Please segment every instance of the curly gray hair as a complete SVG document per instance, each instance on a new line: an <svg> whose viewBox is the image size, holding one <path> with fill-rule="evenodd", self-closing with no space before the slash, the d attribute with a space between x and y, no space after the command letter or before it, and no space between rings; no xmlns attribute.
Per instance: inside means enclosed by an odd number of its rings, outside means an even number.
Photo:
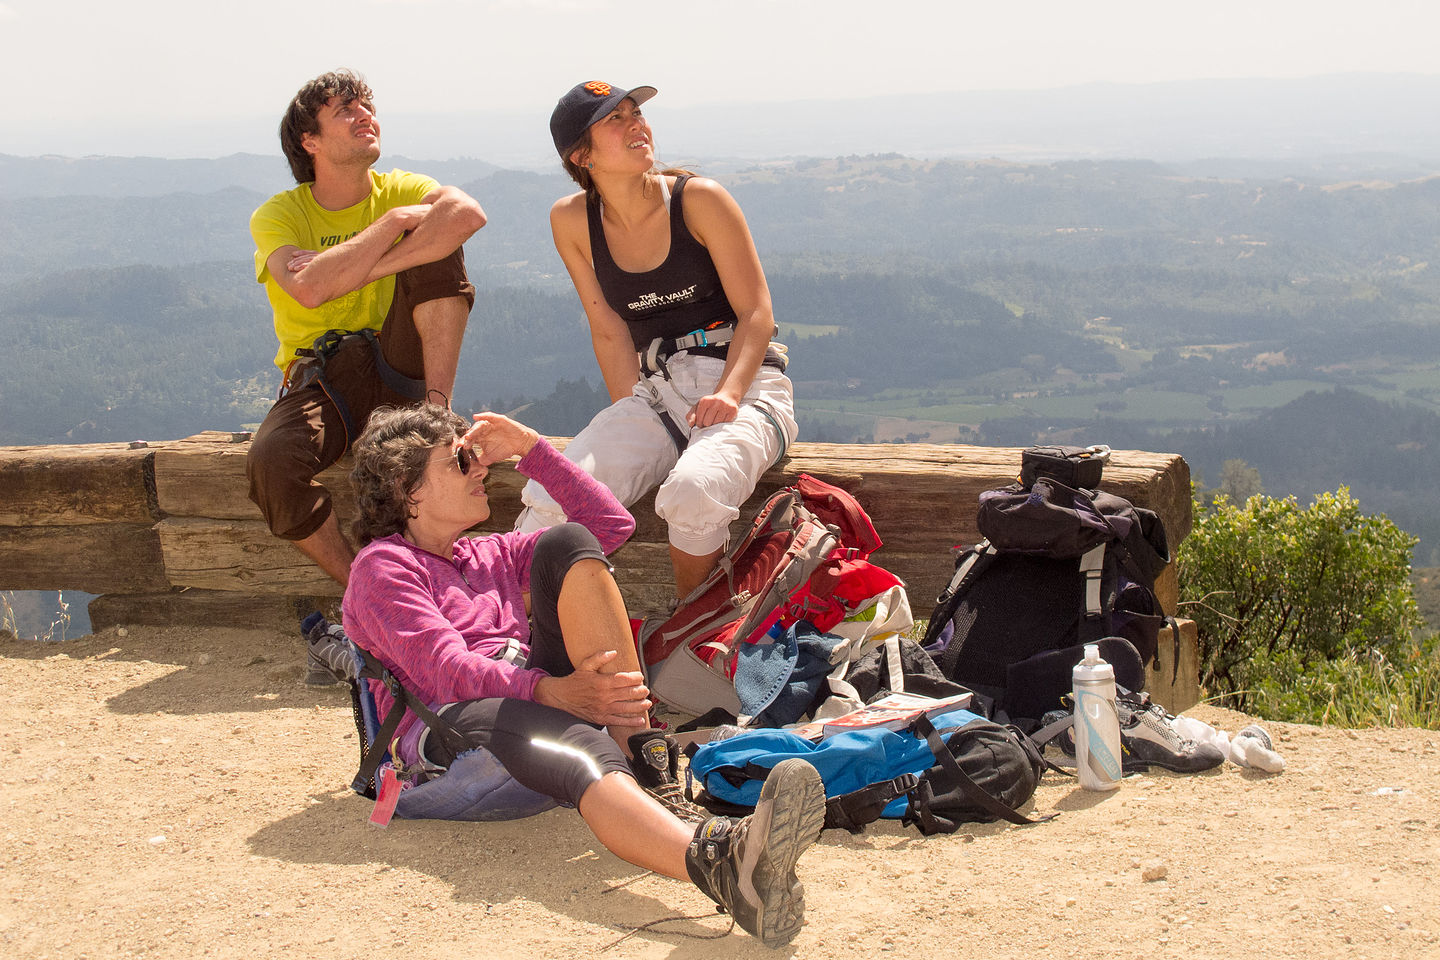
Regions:
<svg viewBox="0 0 1440 960"><path fill-rule="evenodd" d="M350 475L356 493L358 514L352 525L352 533L361 546L380 538L403 532L412 516L413 494L422 481L434 447L451 442L468 428L466 421L445 406L428 403L413 407L380 407L373 412L364 431L353 446L354 466Z"/></svg>

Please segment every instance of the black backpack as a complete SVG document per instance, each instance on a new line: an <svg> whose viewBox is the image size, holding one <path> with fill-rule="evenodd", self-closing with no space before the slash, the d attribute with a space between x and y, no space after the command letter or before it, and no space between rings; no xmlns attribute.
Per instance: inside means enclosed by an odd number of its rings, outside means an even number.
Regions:
<svg viewBox="0 0 1440 960"><path fill-rule="evenodd" d="M1117 683L1137 692L1145 686L1145 665L1155 657L1158 631L1166 619L1153 591L1154 581L1170 561L1166 537L1159 515L1109 493L1068 486L1042 470L1028 485L1020 483L981 493L977 521L985 540L957 556L955 574L936 604L924 641L946 677L994 698L998 709L1015 718L1036 718L1056 707L1070 686L1070 667L1081 659L1085 643L1101 643L1103 657L1115 667Z"/></svg>

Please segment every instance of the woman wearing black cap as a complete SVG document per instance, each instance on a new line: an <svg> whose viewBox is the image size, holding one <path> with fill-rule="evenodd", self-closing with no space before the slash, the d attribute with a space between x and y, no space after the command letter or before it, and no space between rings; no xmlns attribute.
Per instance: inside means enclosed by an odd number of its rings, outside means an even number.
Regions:
<svg viewBox="0 0 1440 960"><path fill-rule="evenodd" d="M594 81L576 86L560 99L551 117L552 137L564 167L583 191L557 201L550 212L554 240L584 306L598 363L612 401L567 447L564 454L606 484L627 507L657 485L656 513L667 521L677 596L683 597L708 576L723 550L730 524L764 472L796 438L792 386L785 374L785 348L772 342L775 327L767 282L742 212L720 184L677 170L657 170L651 129L640 108L657 92L648 85L627 90ZM564 521L562 512L537 484L530 483L521 495L526 505L516 529L530 530Z"/></svg>

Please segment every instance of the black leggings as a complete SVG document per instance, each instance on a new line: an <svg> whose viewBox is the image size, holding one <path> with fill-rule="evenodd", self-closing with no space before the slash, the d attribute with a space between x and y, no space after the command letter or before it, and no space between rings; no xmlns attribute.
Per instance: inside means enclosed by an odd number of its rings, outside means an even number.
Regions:
<svg viewBox="0 0 1440 960"><path fill-rule="evenodd" d="M545 529L537 540L530 571L531 621L530 651L526 667L541 669L553 677L568 676L574 669L565 647L558 612L558 599L565 578L576 563L586 559L597 559L609 566L608 561L597 539L588 529L577 523L565 523Z"/></svg>
<svg viewBox="0 0 1440 960"><path fill-rule="evenodd" d="M448 767L458 753L480 746L490 751L516 781L528 788L570 806L577 806L583 793L605 774L620 772L632 772L617 743L604 731L563 711L531 701L509 698L490 698L450 704L438 712L462 734L465 742L456 751L448 738L432 732L422 745L422 753L430 762Z"/></svg>
<svg viewBox="0 0 1440 960"><path fill-rule="evenodd" d="M607 773L631 771L618 745L607 732L568 713L532 701L506 698L487 698L451 704L437 711L464 736L460 744L437 731L431 731L422 743L422 751L429 762L448 767L457 754L479 746L489 750L521 785L575 807L586 789ZM527 666L543 669L552 676L564 676L573 672L560 629L557 605L565 575L577 561L594 558L607 562L595 536L579 524L569 523L546 529L538 539L531 569L532 646Z"/></svg>

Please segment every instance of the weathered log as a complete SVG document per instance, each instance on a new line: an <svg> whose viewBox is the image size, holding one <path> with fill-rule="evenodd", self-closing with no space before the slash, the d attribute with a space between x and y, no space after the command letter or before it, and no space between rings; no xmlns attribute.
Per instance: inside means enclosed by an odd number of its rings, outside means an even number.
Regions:
<svg viewBox="0 0 1440 960"><path fill-rule="evenodd" d="M1019 471L1020 449L959 445L796 443L786 459L766 472L751 499L741 507L741 516L748 518L775 488L792 483L805 472L845 487L857 496L875 520L883 538L894 540L954 519L944 535L957 543L975 541L974 508L979 493L1010 481ZM244 472L245 442L231 442L230 435L213 433L155 446L155 482L161 511L172 516L203 516L218 519L257 519L258 513L249 501ZM1115 450L1101 487L1156 511L1165 522L1173 547L1189 533L1190 521L1189 467L1178 455ZM492 468L492 520L481 529L491 532L510 528L519 510L518 492L524 481L507 462ZM348 481L349 457L320 475L334 495L343 522L352 512ZM663 542L663 524L653 515L653 498L647 498L633 507L638 523L637 540ZM568 438L550 438L562 451Z"/></svg>
<svg viewBox="0 0 1440 960"><path fill-rule="evenodd" d="M331 612L336 605L335 597L276 594L246 594L236 592L178 588L167 592L146 594L109 594L94 598L87 607L92 630L99 631L115 626L190 626L201 625L266 629L284 633L297 632L300 620L307 614L316 610Z"/></svg>
<svg viewBox="0 0 1440 960"><path fill-rule="evenodd" d="M170 585L192 589L262 595L340 596L342 590L290 543L273 537L261 520L212 520L207 518L173 517L155 526L163 550L165 573ZM627 606L634 612L661 610L673 594L668 548L663 544L630 541L612 556Z"/></svg>
<svg viewBox="0 0 1440 960"><path fill-rule="evenodd" d="M803 443L792 446L790 456L767 472L731 527L732 538L743 534L749 520L776 488L795 483L802 472L842 487L853 494L870 515L886 545L872 559L904 579L917 614L925 615L951 576L950 547L980 540L975 518L979 493L1008 483L1018 474L1021 449L947 445L855 445ZM1190 468L1179 455L1115 450L1100 487L1157 512L1165 525L1172 553L1191 529ZM519 478L511 464L498 464L492 474L492 519L481 528L484 533L510 529L518 510ZM632 543L666 543L665 524L655 516L652 494L631 507L638 525ZM648 583L665 582L669 558L648 554L645 566L630 560L616 560L622 578L636 576ZM1160 585L1161 603L1172 613L1178 598L1171 578Z"/></svg>
<svg viewBox="0 0 1440 960"><path fill-rule="evenodd" d="M60 517L53 526L75 524L76 537L16 552L0 565L0 589L89 588L94 592L136 592L113 584L146 584L145 590L184 587L261 594L335 595L339 589L288 543L270 537L249 498L244 468L249 436L212 432L133 451L119 445L0 449L0 500L17 529L46 517ZM950 547L976 541L975 509L979 493L1010 481L1019 470L1020 449L928 444L799 444L765 476L730 528L739 537L768 494L806 472L850 490L870 513L886 544L874 559L906 580L916 613L923 616L950 576ZM1188 467L1178 455L1116 450L1101 486L1161 514L1173 549L1188 532L1191 524ZM654 514L653 495L632 506L638 532L615 559L623 591L639 613L659 609L668 598L670 578L665 525ZM490 481L493 516L478 533L509 530L520 508L519 493L524 481L510 462L494 466ZM114 523L143 521L161 519L150 539L151 553L110 547ZM354 514L347 457L320 476L332 491L338 517L345 526ZM1174 576L1166 576L1159 587L1163 604L1174 610ZM157 575L152 552L156 543L163 554L164 572ZM33 542L37 534L28 528L11 542ZM130 541L148 539L132 529ZM563 450L566 438L552 440Z"/></svg>
<svg viewBox="0 0 1440 960"><path fill-rule="evenodd" d="M269 593L340 596L341 588L288 542L272 536L261 520L217 520L193 517L172 517L155 525L164 555L165 572L170 586L233 591L241 593Z"/></svg>
<svg viewBox="0 0 1440 960"><path fill-rule="evenodd" d="M260 511L250 499L245 464L250 445L250 434L211 431L176 441L155 445L155 489L158 508L167 516L207 517L216 519L261 520ZM324 471L316 478L331 490L337 516L342 523L348 523L355 512L348 475L352 461L347 455L340 462Z"/></svg>
<svg viewBox="0 0 1440 960"><path fill-rule="evenodd" d="M159 519L152 462L155 451L148 448L131 449L126 443L18 447L0 447L0 525L17 527L26 525L59 526L98 523L144 523Z"/></svg>
<svg viewBox="0 0 1440 960"><path fill-rule="evenodd" d="M610 557L616 571L616 579L631 615L637 617L646 616L665 610L674 597L673 575L670 562L668 544L638 541L632 538Z"/></svg>
<svg viewBox="0 0 1440 960"><path fill-rule="evenodd" d="M0 590L77 590L93 593L145 593L168 589L160 542L150 522L51 526L0 526Z"/></svg>

